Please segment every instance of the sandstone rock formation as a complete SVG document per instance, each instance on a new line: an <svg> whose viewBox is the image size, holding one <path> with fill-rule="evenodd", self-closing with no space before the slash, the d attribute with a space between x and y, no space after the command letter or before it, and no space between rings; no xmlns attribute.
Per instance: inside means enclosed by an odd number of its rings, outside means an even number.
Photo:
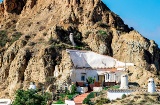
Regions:
<svg viewBox="0 0 160 105"><path fill-rule="evenodd" d="M57 79L57 82L63 82L68 76L69 70L72 65L68 55L65 50L66 48L73 49L91 50L98 53L112 56L121 61L134 63L136 66L129 68L128 72L130 81L134 81L146 86L145 81L151 76L155 77L158 81L159 72L160 68L160 50L155 42L144 37L139 33L126 25L120 17L114 13L100 0L4 0L4 2L0 4L0 38L4 39L0 43L0 98L5 97L13 97L16 90L20 88L28 88L30 80L36 82L36 85L40 84L44 84L46 89L51 86L54 75L55 65L59 70L60 74ZM69 39L69 33L73 33L74 40L77 46L78 47L73 47ZM23 34L21 36L16 32L20 32Z"/></svg>

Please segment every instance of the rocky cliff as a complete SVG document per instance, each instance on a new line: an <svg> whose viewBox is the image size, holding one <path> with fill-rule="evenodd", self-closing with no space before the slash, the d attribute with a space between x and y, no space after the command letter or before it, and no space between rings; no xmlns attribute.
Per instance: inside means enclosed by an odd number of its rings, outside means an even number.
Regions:
<svg viewBox="0 0 160 105"><path fill-rule="evenodd" d="M27 89L30 81L36 82L37 86L40 84L44 84L46 89L50 87L53 83L55 66L61 74L57 79L57 81L60 77L62 81L65 80L68 75L69 69L72 64L65 50L67 48L71 49L90 50L94 51L98 53L107 55L112 56L117 59L121 61L128 62L132 62L136 65L128 69L128 73L130 76L130 81L137 82L142 85L146 85L146 79L151 76L155 77L158 81L160 66L160 50L155 42L144 37L139 33L131 27L131 28L126 25L120 17L114 13L100 0L10 0L4 0L0 5L0 85L0 98L8 97L12 97L17 89L22 88ZM72 32L74 39L77 46L73 47L70 41L69 36Z"/></svg>

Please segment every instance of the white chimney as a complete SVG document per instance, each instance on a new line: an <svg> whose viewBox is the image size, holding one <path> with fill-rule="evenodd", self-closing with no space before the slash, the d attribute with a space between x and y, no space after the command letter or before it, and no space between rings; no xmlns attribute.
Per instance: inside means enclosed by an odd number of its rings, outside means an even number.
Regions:
<svg viewBox="0 0 160 105"><path fill-rule="evenodd" d="M30 89L36 90L36 86L33 81L32 83L31 81L29 88Z"/></svg>
<svg viewBox="0 0 160 105"><path fill-rule="evenodd" d="M122 76L121 74L121 82L120 89L128 89L128 75L127 74L123 74Z"/></svg>
<svg viewBox="0 0 160 105"><path fill-rule="evenodd" d="M75 41L74 43L73 33L70 33L69 38L73 46L76 46Z"/></svg>
<svg viewBox="0 0 160 105"><path fill-rule="evenodd" d="M148 91L149 93L153 93L156 92L154 80L153 78L149 78L148 83Z"/></svg>

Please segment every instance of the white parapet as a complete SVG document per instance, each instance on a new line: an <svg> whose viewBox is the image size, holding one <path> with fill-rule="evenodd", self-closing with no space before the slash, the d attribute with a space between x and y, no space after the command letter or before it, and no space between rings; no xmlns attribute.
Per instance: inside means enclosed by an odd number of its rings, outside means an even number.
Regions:
<svg viewBox="0 0 160 105"><path fill-rule="evenodd" d="M68 105L75 105L75 102L72 100L65 100L65 104Z"/></svg>
<svg viewBox="0 0 160 105"><path fill-rule="evenodd" d="M0 99L0 105L11 105L12 103L10 99Z"/></svg>
<svg viewBox="0 0 160 105"><path fill-rule="evenodd" d="M88 91L88 87L77 87L77 92L84 93L86 93Z"/></svg>
<svg viewBox="0 0 160 105"><path fill-rule="evenodd" d="M95 92L99 92L102 91L102 87L93 87L93 91Z"/></svg>
<svg viewBox="0 0 160 105"><path fill-rule="evenodd" d="M153 78L150 78L148 81L148 91L149 93L153 93L156 92L155 83Z"/></svg>
<svg viewBox="0 0 160 105"><path fill-rule="evenodd" d="M107 98L110 100L116 100L118 98L122 98L122 97L125 93L125 95L129 95L133 92L131 91L121 91L117 92L119 91L112 92L108 91L107 94Z"/></svg>

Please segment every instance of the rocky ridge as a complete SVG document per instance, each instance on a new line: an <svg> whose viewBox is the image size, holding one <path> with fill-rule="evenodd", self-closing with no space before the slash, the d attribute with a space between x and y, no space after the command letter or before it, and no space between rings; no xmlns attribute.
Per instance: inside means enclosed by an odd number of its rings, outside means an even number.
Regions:
<svg viewBox="0 0 160 105"><path fill-rule="evenodd" d="M130 67L127 71L130 76L130 81L138 82L142 86L146 86L146 80L151 76L156 78L156 81L158 81L160 66L160 50L155 42L144 37L139 33L132 28L128 27L119 16L114 13L100 0L30 0L4 0L0 5L0 39L2 40L0 43L0 84L1 82L0 91L0 98L12 97L17 89L22 88L27 89L30 81L36 82L37 86L40 84L45 84L45 88L49 89L53 83L51 81L54 77L54 71L56 66L61 75L57 79L61 78L62 82L68 77L69 69L72 65L68 55L65 50L67 48L72 49L91 50L101 54L112 56L117 59L121 61L134 63L136 65L134 67ZM69 33L73 33L75 42L78 47L73 47L69 39Z"/></svg>

